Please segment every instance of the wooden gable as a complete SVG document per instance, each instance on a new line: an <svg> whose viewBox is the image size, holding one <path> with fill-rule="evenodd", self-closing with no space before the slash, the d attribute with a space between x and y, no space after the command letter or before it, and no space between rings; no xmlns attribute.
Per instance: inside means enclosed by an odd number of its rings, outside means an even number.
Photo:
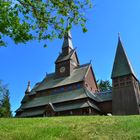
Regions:
<svg viewBox="0 0 140 140"><path fill-rule="evenodd" d="M99 89L98 88L95 76L91 65L89 65L89 68L85 76L85 85L90 91L95 92Z"/></svg>

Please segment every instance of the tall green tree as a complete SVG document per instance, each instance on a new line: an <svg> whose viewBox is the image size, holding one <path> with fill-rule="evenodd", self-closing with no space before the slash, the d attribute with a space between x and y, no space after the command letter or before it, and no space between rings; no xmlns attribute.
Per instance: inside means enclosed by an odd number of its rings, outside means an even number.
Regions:
<svg viewBox="0 0 140 140"><path fill-rule="evenodd" d="M66 30L70 29L71 28L73 24L82 26L83 33L87 31L86 26L86 18L85 14L87 9L91 8L91 1L89 0L0 0L0 46L6 46L5 36L6 37L10 37L16 43L25 43L30 40L36 39L40 41L43 40L51 40L55 38L62 38ZM67 28L65 28L67 23L67 20L69 24L68 24Z"/></svg>
<svg viewBox="0 0 140 140"><path fill-rule="evenodd" d="M112 88L112 86L109 80L98 80L97 82L99 90L101 91L105 91L113 89Z"/></svg>
<svg viewBox="0 0 140 140"><path fill-rule="evenodd" d="M10 94L8 89L7 86L3 85L1 81L0 83L0 117L12 117L11 107L10 102L10 95L9 97Z"/></svg>

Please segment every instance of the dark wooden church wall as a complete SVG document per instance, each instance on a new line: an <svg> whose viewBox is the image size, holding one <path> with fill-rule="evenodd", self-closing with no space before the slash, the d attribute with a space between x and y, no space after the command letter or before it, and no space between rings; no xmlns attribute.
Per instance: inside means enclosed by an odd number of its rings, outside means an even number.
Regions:
<svg viewBox="0 0 140 140"><path fill-rule="evenodd" d="M88 115L99 115L100 113L94 109L90 107L85 107L87 108L83 108L70 110L58 112L54 115L59 116L71 116L69 115L74 116L77 115L75 116Z"/></svg>
<svg viewBox="0 0 140 140"><path fill-rule="evenodd" d="M113 96L112 106L113 108L113 114L116 115L130 115L139 114L138 95L139 95L138 93L139 91L138 86L134 85L136 84L136 80L135 79L132 75L127 75L129 76L124 76L113 80L113 92L112 90Z"/></svg>
<svg viewBox="0 0 140 140"><path fill-rule="evenodd" d="M93 77L94 75L92 73L91 67L88 72L86 77L85 78L85 84L88 89L93 92L97 91L98 90L96 84L95 78Z"/></svg>
<svg viewBox="0 0 140 140"><path fill-rule="evenodd" d="M109 101L98 103L98 106L100 109L104 114L111 113L112 113L112 101L113 100Z"/></svg>

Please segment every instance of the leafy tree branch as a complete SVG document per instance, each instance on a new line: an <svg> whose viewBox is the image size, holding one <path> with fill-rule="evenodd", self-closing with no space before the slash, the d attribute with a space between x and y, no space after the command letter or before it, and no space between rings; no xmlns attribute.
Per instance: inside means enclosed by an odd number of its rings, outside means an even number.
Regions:
<svg viewBox="0 0 140 140"><path fill-rule="evenodd" d="M85 14L86 9L92 8L91 7L91 1L89 0L6 0L1 0L0 3L0 46L6 46L7 41L4 41L4 37L10 37L16 43L25 43L30 40L52 40L55 38L61 38L63 37L65 32L71 28L73 24L76 25L80 25L82 28L83 32L87 32L86 25L86 18ZM69 23L66 29L67 22L69 22Z"/></svg>

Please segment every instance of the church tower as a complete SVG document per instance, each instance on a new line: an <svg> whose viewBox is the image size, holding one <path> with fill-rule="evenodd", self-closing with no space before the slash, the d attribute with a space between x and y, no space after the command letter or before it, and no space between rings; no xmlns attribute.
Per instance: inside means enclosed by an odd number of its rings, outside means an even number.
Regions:
<svg viewBox="0 0 140 140"><path fill-rule="evenodd" d="M55 70L56 78L58 78L70 76L74 68L77 68L75 67L79 66L79 61L77 56L76 51L77 50L73 49L72 39L70 30L66 32L64 38L63 44L62 47L62 51L59 55L56 61L55 62Z"/></svg>
<svg viewBox="0 0 140 140"><path fill-rule="evenodd" d="M113 87L112 92L112 110L114 115L128 115L139 114L140 112L139 104L140 102L140 97L139 82L136 77L129 60L124 49L121 41L119 36L118 40L118 44L115 59L112 72L112 75L111 75Z"/></svg>

